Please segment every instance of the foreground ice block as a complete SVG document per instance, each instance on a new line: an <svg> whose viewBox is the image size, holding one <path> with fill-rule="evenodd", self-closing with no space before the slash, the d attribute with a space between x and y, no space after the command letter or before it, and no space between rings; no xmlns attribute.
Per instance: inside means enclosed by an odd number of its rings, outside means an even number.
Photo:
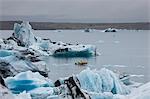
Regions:
<svg viewBox="0 0 150 99"><path fill-rule="evenodd" d="M130 95L125 98L130 99L150 99L150 82L147 83L143 85L138 88L136 88L132 91Z"/></svg>
<svg viewBox="0 0 150 99"><path fill-rule="evenodd" d="M17 95L13 95L10 91L6 86L4 81L2 77L0 75L0 99L31 99L31 97L29 93L24 92Z"/></svg>
<svg viewBox="0 0 150 99"><path fill-rule="evenodd" d="M34 73L30 71L26 71L28 72L23 72L18 74L14 77L7 77L5 80L6 86L11 90L12 90L13 93L20 93L24 91L28 91L27 92L40 87L47 87L54 86L51 80L49 80L46 78L42 76L37 72Z"/></svg>
<svg viewBox="0 0 150 99"><path fill-rule="evenodd" d="M4 77L13 76L21 72L27 71L30 70L35 72L36 71L37 71L44 75L44 72L47 72L45 71L42 69L39 69L38 65L41 65L42 66L41 62L32 63L31 61L24 56L22 56L22 55L19 51L7 50L0 50L0 74ZM44 71L42 73L42 70ZM42 68L44 68L43 66Z"/></svg>
<svg viewBox="0 0 150 99"><path fill-rule="evenodd" d="M64 83L62 80L63 79L55 81L55 86L60 86L64 84L66 84L68 88L69 92L68 94L70 94L73 99L122 99L120 98L114 98L115 95L122 95L122 96L126 95L130 93L129 87L128 87L121 82L116 74L109 70L105 68L103 68L100 70L99 71L95 70L91 70L88 68L79 73L79 74L71 76L71 77L64 79Z"/></svg>
<svg viewBox="0 0 150 99"><path fill-rule="evenodd" d="M119 79L116 75L116 74L109 70L105 68L103 68L100 70L92 70L88 68L84 70L77 75L74 75L68 78L61 79L61 81L60 85L56 87L52 81L46 78L45 78L38 73L34 73L30 71L20 73L14 77L9 77L5 79L6 84L10 90L11 89L13 93L20 93L24 91L26 91L31 95L32 99L80 99L149 99L150 97L149 93L150 91L150 83L148 83L138 88L137 88L130 90L128 88L130 87L125 86Z"/></svg>
<svg viewBox="0 0 150 99"><path fill-rule="evenodd" d="M81 88L88 91L89 92L98 92L96 93L111 92L113 94L126 94L130 93L129 89L122 83L113 72L105 68L103 68L99 71L90 70L88 67L87 69L82 71L82 72L77 75L78 78L80 82L81 86Z"/></svg>

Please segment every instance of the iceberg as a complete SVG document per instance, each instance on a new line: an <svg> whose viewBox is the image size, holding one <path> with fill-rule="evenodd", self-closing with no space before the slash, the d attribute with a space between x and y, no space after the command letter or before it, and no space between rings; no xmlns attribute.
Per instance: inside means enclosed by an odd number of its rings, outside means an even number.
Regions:
<svg viewBox="0 0 150 99"><path fill-rule="evenodd" d="M1 39L0 42L0 49L7 49L24 50L28 50L32 52L36 55L39 56L43 55L45 56L49 56L51 55L57 57L87 57L96 55L96 47L93 45L74 44L66 43L60 41L56 42L52 41L49 39L43 39L39 37L37 37L33 34L33 30L29 22L24 22L20 24L16 23L14 25L14 32L11 37L10 37L6 39Z"/></svg>
<svg viewBox="0 0 150 99"><path fill-rule="evenodd" d="M147 83L137 88L133 89L133 92L132 90L131 95L130 93L128 97L127 95L127 98L132 99L150 99L150 82Z"/></svg>
<svg viewBox="0 0 150 99"><path fill-rule="evenodd" d="M22 72L13 77L7 77L5 80L6 85L13 93L17 93L17 94L22 92L24 91L28 92L34 89L41 87L50 87L54 86L54 85L51 80L48 79L44 77L37 72L34 72L34 73L31 71L25 71L27 72Z"/></svg>
<svg viewBox="0 0 150 99"><path fill-rule="evenodd" d="M20 73L13 77L8 77L4 80L6 85L14 94L15 95L19 93L22 94L23 92L25 96L27 94L29 95L34 99L149 99L150 97L149 93L150 91L150 83L145 84L137 88L131 88L123 84L117 75L113 72L105 68L103 68L100 70L92 70L88 68L79 73L79 74L71 76L71 77L62 78L58 80L54 83L49 79L42 76L37 72L28 71Z"/></svg>
<svg viewBox="0 0 150 99"><path fill-rule="evenodd" d="M68 45L62 44L64 45L58 45L60 46L56 45L56 49L54 50L53 55L57 57L61 56L62 57L88 57L92 56L96 54L96 50L94 46L90 45L81 45L83 44L75 45Z"/></svg>
<svg viewBox="0 0 150 99"><path fill-rule="evenodd" d="M109 28L107 29L106 29L102 32L117 32L118 30L114 28Z"/></svg>
<svg viewBox="0 0 150 99"><path fill-rule="evenodd" d="M20 24L22 25L15 23L14 26L14 35L13 33L14 38L15 38L19 41L17 42L21 44L20 45L28 47L29 46L35 43L36 38L35 37L32 32L32 28L30 24L28 23L30 22L24 22L22 23Z"/></svg>
<svg viewBox="0 0 150 99"><path fill-rule="evenodd" d="M9 90L10 89L8 89L0 84L0 95L1 99L32 99L29 93L24 92L17 95L12 94Z"/></svg>
<svg viewBox="0 0 150 99"><path fill-rule="evenodd" d="M122 83L116 74L109 70L105 68L102 68L102 69L98 71L94 70L91 70L88 68L79 73L79 74L71 76L72 77L66 78L65 78L63 82L62 79L58 80L54 83L56 87L57 86L60 86L64 84L66 84L70 94L73 99L83 98L84 99L113 99L115 95L126 95L130 93L129 87L128 87Z"/></svg>
<svg viewBox="0 0 150 99"><path fill-rule="evenodd" d="M109 70L105 68L103 68L99 71L90 70L88 67L87 69L82 71L82 72L77 75L78 78L80 82L81 86L81 88L88 91L89 92L98 92L96 93L110 92L114 94L129 94L130 92L128 88L122 83L116 75L116 74Z"/></svg>
<svg viewBox="0 0 150 99"><path fill-rule="evenodd" d="M42 67L44 64L45 63L40 63L43 61L39 62L33 62L35 63L31 62L34 60L31 61L20 53L21 52L10 50L0 50L0 74L4 77L13 76L21 72L27 71L30 70L35 72L36 71L37 71L42 74L46 76L46 73L43 72L47 72L43 70L42 72L39 66L39 63Z"/></svg>
<svg viewBox="0 0 150 99"><path fill-rule="evenodd" d="M31 99L31 97L29 93L24 92L17 95L12 94L8 88L6 86L4 81L2 77L0 75L0 95L1 99Z"/></svg>

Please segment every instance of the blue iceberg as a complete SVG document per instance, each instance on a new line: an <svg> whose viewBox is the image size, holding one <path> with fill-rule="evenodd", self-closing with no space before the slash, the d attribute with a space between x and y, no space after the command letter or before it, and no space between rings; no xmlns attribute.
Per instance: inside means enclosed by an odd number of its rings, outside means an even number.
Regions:
<svg viewBox="0 0 150 99"><path fill-rule="evenodd" d="M13 77L9 77L5 79L6 85L14 93L21 93L25 91L28 93L26 94L30 94L33 99L69 99L67 98L72 99L73 96L74 98L75 99L123 99L149 99L150 95L149 96L150 89L149 84L150 86L150 83L144 84L145 85L138 87L140 88L134 88L131 90L127 89L130 88L126 86L121 82L116 74L109 70L105 68L103 68L100 70L91 70L88 68L84 70L77 75L73 75L72 77L61 79L62 82L60 86L55 87L53 82L50 80L40 75L38 72L34 73L30 71L20 73ZM132 91L131 93L129 92Z"/></svg>
<svg viewBox="0 0 150 99"><path fill-rule="evenodd" d="M18 74L14 77L7 77L5 80L6 85L12 92L17 94L22 92L24 91L28 92L37 88L42 87L50 87L54 86L54 85L51 80L49 80L46 78L42 76L37 72L33 73L32 71L25 71L27 72L23 72Z"/></svg>
<svg viewBox="0 0 150 99"><path fill-rule="evenodd" d="M105 68L103 68L99 71L94 70L90 70L88 67L87 69L82 71L82 72L77 75L77 79L78 78L82 89L87 90L89 92L94 92L98 93L111 92L113 94L129 94L130 92L130 91L119 79L116 75L116 74L109 70Z"/></svg>
<svg viewBox="0 0 150 99"><path fill-rule="evenodd" d="M42 39L39 37L34 36L33 32L31 31L33 31L31 25L30 26L29 22L24 22L20 24L16 23L14 25L14 32L12 38L16 41L19 46L25 47L29 49L31 49L35 51L35 53L39 53L39 55L51 55L59 57L59 56L68 57L76 57L81 56L85 57L92 56L96 55L96 47L92 45L73 44L66 43L60 42L62 41L56 42L52 42L51 40L47 39Z"/></svg>

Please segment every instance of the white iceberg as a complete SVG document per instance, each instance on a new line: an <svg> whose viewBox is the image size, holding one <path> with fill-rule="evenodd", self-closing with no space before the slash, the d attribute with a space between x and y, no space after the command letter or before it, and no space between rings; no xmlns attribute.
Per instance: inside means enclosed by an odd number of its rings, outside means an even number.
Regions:
<svg viewBox="0 0 150 99"><path fill-rule="evenodd" d="M16 23L14 25L14 35L13 36L20 41L21 45L23 45L27 47L35 43L36 41L35 42L36 39L33 34L32 32L32 28L30 24L28 23L30 22L23 22L21 25Z"/></svg>

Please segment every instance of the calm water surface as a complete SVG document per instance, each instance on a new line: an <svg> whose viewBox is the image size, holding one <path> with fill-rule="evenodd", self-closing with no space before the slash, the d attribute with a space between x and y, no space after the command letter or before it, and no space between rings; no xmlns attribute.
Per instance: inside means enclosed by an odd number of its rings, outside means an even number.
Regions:
<svg viewBox="0 0 150 99"><path fill-rule="evenodd" d="M124 72L129 74L133 74L139 77L133 77L133 80L140 82L145 82L150 81L150 31L146 30L141 31L137 31L121 30L115 33L105 33L100 31L102 30L93 30L92 32L86 33L88 32L83 32L83 30L59 30L61 31L55 30L35 30L37 31L33 31L35 35L44 38L49 38L53 41L61 41L71 43L77 43L92 44L97 46L97 50L100 54L99 56L88 58L65 58L45 57L44 60L46 61L49 68L50 69L49 76L52 80L56 80L61 77L64 77L79 73L81 71L87 67L94 69L106 68L110 69L114 71ZM3 30L4 31L0 31L0 38L5 38L10 36L13 31L9 31ZM80 60L84 60L88 61L88 65L86 66L78 66L73 64L78 61Z"/></svg>

